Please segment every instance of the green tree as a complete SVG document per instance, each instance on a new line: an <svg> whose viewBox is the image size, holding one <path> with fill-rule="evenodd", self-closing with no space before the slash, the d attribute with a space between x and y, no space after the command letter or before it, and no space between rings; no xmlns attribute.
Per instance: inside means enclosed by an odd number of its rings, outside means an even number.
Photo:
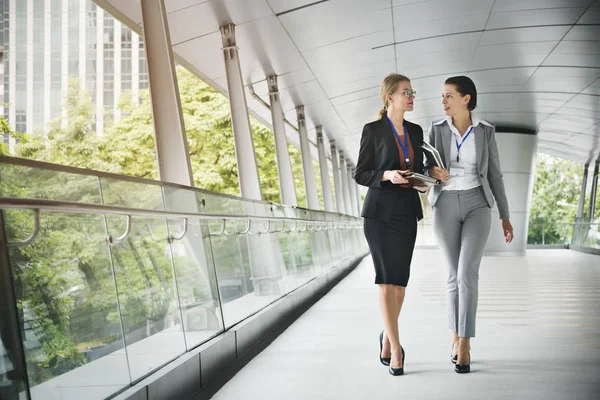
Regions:
<svg viewBox="0 0 600 400"><path fill-rule="evenodd" d="M562 159L543 154L538 154L536 169L536 174L531 205L528 238L528 243L537 243L556 244L569 242L571 236L579 199L582 181L583 166L576 162Z"/></svg>

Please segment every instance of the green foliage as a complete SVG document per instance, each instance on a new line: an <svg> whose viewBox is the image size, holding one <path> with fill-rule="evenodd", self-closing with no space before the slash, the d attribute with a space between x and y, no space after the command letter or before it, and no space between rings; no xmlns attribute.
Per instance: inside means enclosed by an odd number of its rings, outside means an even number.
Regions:
<svg viewBox="0 0 600 400"><path fill-rule="evenodd" d="M571 237L581 189L583 170L583 165L572 161L557 158L539 153L536 168L536 174L531 205L528 238L528 243L562 244L568 242Z"/></svg>
<svg viewBox="0 0 600 400"><path fill-rule="evenodd" d="M41 232L32 246L10 250L23 331L39 340L41 345L27 350L27 358L34 386L89 362L83 352L88 345L122 347L123 341L120 330L121 318L127 333L142 329L158 330L178 315L171 262L165 243L151 240L147 230L135 230L124 243L112 246L112 258L106 245L104 220L101 216L43 213ZM105 126L104 132L96 132L93 102L77 80L71 80L64 99L65 115L49 122L45 134L12 134L5 120L0 118L0 130L13 136L18 142L14 151L14 156L52 163L158 180L151 104L148 91L142 91L134 102L131 93L124 93L118 105L122 116L116 123ZM229 194L239 195L238 177L229 106L226 99L185 69L178 67L177 74L194 181L197 187ZM0 195L100 203L98 179L19 166L1 165ZM251 117L251 125L263 195L266 201L280 202L273 133ZM102 178L103 203L153 208L163 203L160 189ZM173 260L181 276L189 276L180 285L181 302L190 304L211 301L211 290L206 282L198 279L196 262L183 255L174 255ZM31 212L6 212L8 235L14 240L25 239L34 228ZM302 164L299 150L290 145L296 185L303 188ZM216 258L230 260L222 267L228 270L239 266L229 246L219 246ZM157 238L166 235L165 223L150 221L135 221L134 227L147 226ZM123 232L124 218L107 218L109 232ZM0 154L6 154L8 149L2 144ZM113 281L112 266L117 280L116 289ZM299 194L304 205L304 189Z"/></svg>

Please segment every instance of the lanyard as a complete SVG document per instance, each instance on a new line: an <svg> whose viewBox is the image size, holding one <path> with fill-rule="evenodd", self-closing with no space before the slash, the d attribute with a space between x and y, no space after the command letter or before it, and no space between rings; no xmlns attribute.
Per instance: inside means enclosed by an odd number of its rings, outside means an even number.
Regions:
<svg viewBox="0 0 600 400"><path fill-rule="evenodd" d="M473 130L474 127L472 125L466 134L462 139L461 143L459 144L457 138L456 140L456 136L454 136L457 150L457 156L456 161L459 162L460 162L460 150L465 141L470 134Z"/></svg>
<svg viewBox="0 0 600 400"><path fill-rule="evenodd" d="M405 158L406 167L410 169L409 151L407 126L405 124L404 127L404 144L402 141L398 133L391 120L386 116L387 119L390 126L391 127L394 134L397 142L400 145Z"/></svg>

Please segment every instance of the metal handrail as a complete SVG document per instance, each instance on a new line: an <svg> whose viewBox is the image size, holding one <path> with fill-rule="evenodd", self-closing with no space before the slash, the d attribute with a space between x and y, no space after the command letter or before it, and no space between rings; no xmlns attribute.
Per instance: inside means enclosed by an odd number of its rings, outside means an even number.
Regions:
<svg viewBox="0 0 600 400"><path fill-rule="evenodd" d="M44 211L70 213L123 215L127 217L126 230L121 236L115 238L111 235L107 235L106 239L109 244L113 244L121 242L130 234L132 226L132 216L159 218L184 218L182 233L176 236L170 235L166 238L170 243L180 240L185 236L188 230L188 219L193 218L222 221L222 231L216 234L208 232L213 236L246 234L257 235L283 232L285 225L285 221L294 221L294 231L288 229L288 233L294 232L298 222L304 222L304 229L298 232L308 231L312 232L320 230L315 228L315 223L322 227L323 221L319 221L302 218L244 215L223 215L156 210L130 208L126 207L43 199L5 198L0 198L0 210L7 209L28 209L34 211L34 230L30 237L20 242L9 242L8 247L24 247L33 242L39 233L40 225L40 210ZM247 221L246 229L240 232L230 233L226 231L227 220ZM267 222L267 228L263 231L259 230L255 233L249 232L252 220ZM359 219L355 221L325 221L329 222L338 222L340 228L343 224L345 229L351 229L351 223L358 225ZM271 221L281 222L281 228L271 232Z"/></svg>
<svg viewBox="0 0 600 400"><path fill-rule="evenodd" d="M102 214L129 215L141 217L176 218L197 218L211 220L241 220L284 221L316 222L318 221L305 218L300 218L277 216L235 215L185 212L161 210L154 210L108 205L57 200L39 199L31 199L7 197L0 197L0 209L36 209L57 212L92 214ZM354 218L354 221L342 221L345 222L359 222L360 218Z"/></svg>
<svg viewBox="0 0 600 400"><path fill-rule="evenodd" d="M155 187L166 188L181 189L196 193L234 200L269 206L285 207L291 209L318 213L326 215L337 215L353 218L350 215L320 210L312 210L294 206L288 206L262 200L251 199L233 195L220 193L204 189L174 183L155 180L112 173L51 163L21 158L0 155L0 164L20 166L55 172L61 172L84 176L130 182L143 184Z"/></svg>

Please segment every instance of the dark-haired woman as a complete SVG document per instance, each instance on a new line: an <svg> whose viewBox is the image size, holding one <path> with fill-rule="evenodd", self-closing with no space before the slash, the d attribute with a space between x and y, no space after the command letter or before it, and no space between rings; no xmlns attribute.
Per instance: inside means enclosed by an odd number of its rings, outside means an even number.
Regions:
<svg viewBox="0 0 600 400"><path fill-rule="evenodd" d="M420 200L416 190L403 175L409 171L423 173L423 129L418 125L405 120L405 113L412 111L415 94L408 77L398 74L389 74L382 83L380 92L383 108L379 114L379 119L364 126L361 141L355 176L356 183L369 187L361 214L364 218L364 231L371 253L375 269L375 282L379 287L379 299L385 330L379 336L379 358L382 364L389 367L389 373L395 376L404 374L404 364L405 352L400 343L398 321L410 275L410 268L417 232L417 221L423 217Z"/></svg>
<svg viewBox="0 0 600 400"><path fill-rule="evenodd" d="M456 373L470 372L470 338L475 336L475 325L478 297L479 268L489 234L491 222L491 209L496 199L506 243L513 240L513 229L509 219L509 209L504 186L495 136L495 128L490 124L476 117L472 112L477 104L477 91L472 80L464 75L446 79L442 99L442 103L447 117L432 124L429 133L429 143L438 150L447 169L441 169L428 161L425 167L431 176L444 181L443 185L436 186L430 193L430 202L433 208L433 222L438 242L448 266L447 294L449 326L453 334L451 358Z"/></svg>

